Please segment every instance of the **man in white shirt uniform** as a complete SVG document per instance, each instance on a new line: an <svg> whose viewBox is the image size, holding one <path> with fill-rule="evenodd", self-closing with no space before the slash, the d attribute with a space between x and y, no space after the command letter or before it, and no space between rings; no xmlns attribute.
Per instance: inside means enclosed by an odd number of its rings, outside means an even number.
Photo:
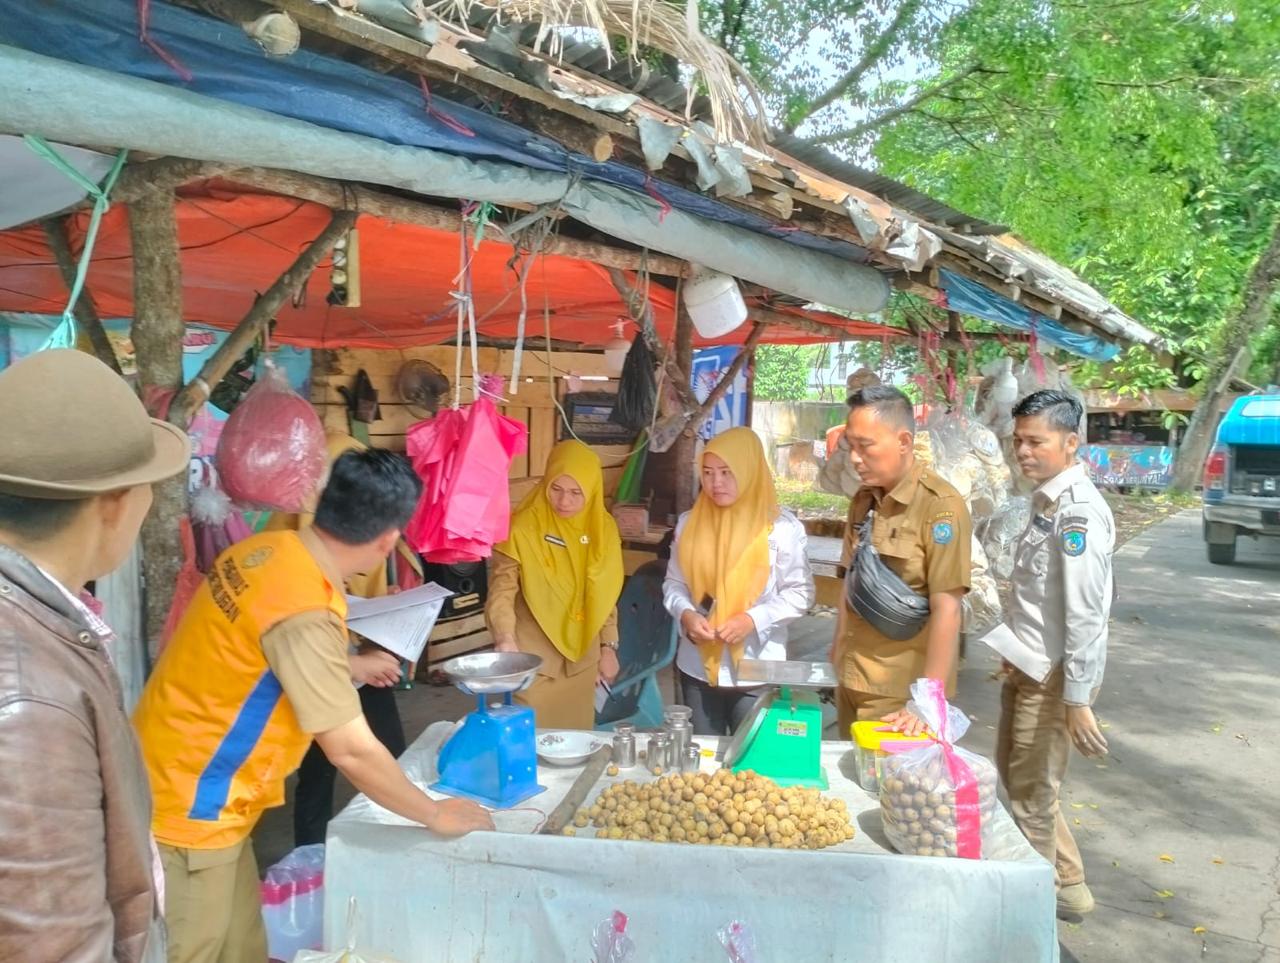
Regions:
<svg viewBox="0 0 1280 963"><path fill-rule="evenodd" d="M1082 410L1078 401L1063 392L1044 390L1024 398L1015 409L1014 454L1024 474L1039 485L1032 495L1032 517L1016 548L1008 622L984 640L1004 658L1006 671L996 760L1009 796L1013 817L1033 847L1055 866L1059 915L1069 919L1091 911L1095 904L1087 886L1080 853L1060 808L1060 789L1067 770L1072 743L1085 756L1105 755L1108 747L1091 707L1103 679L1113 587L1111 556L1115 546L1115 527L1111 510L1077 458Z"/></svg>

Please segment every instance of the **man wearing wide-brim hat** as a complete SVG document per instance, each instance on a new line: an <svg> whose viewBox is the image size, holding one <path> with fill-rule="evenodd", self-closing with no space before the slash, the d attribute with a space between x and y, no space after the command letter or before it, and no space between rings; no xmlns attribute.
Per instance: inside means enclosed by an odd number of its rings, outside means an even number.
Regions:
<svg viewBox="0 0 1280 963"><path fill-rule="evenodd" d="M79 598L86 584L115 570L131 551L152 501L152 484L188 470L191 446L182 430L150 418L130 387L99 360L73 350L42 351L0 373L0 772L0 959L130 961L163 959L162 895L150 830L151 798L146 775L111 660L112 632Z"/></svg>

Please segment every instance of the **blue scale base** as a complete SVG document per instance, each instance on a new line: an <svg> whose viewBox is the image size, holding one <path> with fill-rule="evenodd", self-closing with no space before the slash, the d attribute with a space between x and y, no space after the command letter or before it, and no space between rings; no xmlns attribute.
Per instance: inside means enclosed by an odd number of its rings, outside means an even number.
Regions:
<svg viewBox="0 0 1280 963"><path fill-rule="evenodd" d="M434 791L470 799L496 809L511 808L543 791L545 787L537 785L536 729L533 709L512 705L509 693L504 704L489 707L482 696L478 709L466 716L461 727L442 747L437 762L439 779L429 787Z"/></svg>

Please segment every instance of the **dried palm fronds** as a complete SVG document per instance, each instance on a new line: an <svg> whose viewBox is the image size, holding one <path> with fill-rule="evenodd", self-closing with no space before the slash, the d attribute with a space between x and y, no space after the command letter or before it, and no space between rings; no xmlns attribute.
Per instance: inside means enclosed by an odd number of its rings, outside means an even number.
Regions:
<svg viewBox="0 0 1280 963"><path fill-rule="evenodd" d="M492 12L499 21L539 24L535 48L559 57L563 46L562 28L587 28L599 34L604 48L612 60L611 38L622 38L630 56L637 59L641 47L649 47L674 57L678 62L701 75L712 108L712 125L721 141L741 141L761 147L767 139L764 124L765 110L759 91L745 69L723 49L705 37L697 28L696 9L690 13L663 0L440 0L426 5L426 10L442 19L464 24L475 10Z"/></svg>

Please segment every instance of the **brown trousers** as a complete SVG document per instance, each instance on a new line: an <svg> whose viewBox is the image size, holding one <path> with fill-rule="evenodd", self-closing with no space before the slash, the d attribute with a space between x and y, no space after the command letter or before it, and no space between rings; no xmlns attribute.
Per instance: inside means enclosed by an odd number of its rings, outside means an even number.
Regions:
<svg viewBox="0 0 1280 963"><path fill-rule="evenodd" d="M908 701L906 697L896 697L856 691L840 686L836 690L836 704L838 716L838 737L843 740L851 739L851 725L856 721L878 720L890 714L905 708Z"/></svg>
<svg viewBox="0 0 1280 963"><path fill-rule="evenodd" d="M1084 882L1085 878L1081 855L1060 807L1060 790L1067 771L1072 745L1066 725L1066 708L1063 699L1063 671L1060 666L1041 684L1015 668L1011 669L1002 690L1002 706L998 733L997 766L1008 795L1014 820L1033 848L1054 866L1058 888Z"/></svg>
<svg viewBox="0 0 1280 963"><path fill-rule="evenodd" d="M262 916L259 878L251 840L246 840L238 845L218 850L179 849L161 844L159 848L165 876L165 913L169 936L168 963L264 963L267 959L267 940Z"/></svg>

